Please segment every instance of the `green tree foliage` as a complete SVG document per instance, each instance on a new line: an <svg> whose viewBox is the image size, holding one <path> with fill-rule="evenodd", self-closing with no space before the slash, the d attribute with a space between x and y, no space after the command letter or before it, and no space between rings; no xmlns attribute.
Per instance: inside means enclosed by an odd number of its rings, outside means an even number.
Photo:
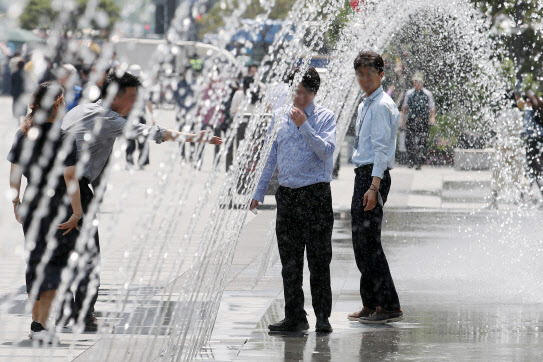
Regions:
<svg viewBox="0 0 543 362"><path fill-rule="evenodd" d="M232 7L229 7L227 3L222 1L217 1L202 17L199 21L199 35L203 36L204 34L216 32L220 28L225 25L224 19L232 15L232 13L238 6L237 1L232 2ZM288 14L294 3L292 0L276 0L275 5L271 10L268 18L273 20L280 19L284 19ZM254 19L260 14L266 13L260 4L260 1L256 0L252 0L241 17L244 18Z"/></svg>
<svg viewBox="0 0 543 362"><path fill-rule="evenodd" d="M104 30L108 35L120 17L120 7L112 0L100 0L93 14L92 18L87 13L86 15L88 0L77 0L77 6L68 23L65 30L75 32L85 27ZM51 28L57 19L58 11L52 5L52 0L29 0L24 10L19 19L21 27L29 30L38 29L42 29L46 30ZM86 19L89 18L89 22L85 23L80 22L81 19Z"/></svg>
<svg viewBox="0 0 543 362"><path fill-rule="evenodd" d="M515 62L516 76L518 81L522 82L525 88L537 87L537 83L543 82L543 68L541 64L541 55L543 51L543 37L541 32L538 28L543 20L543 1L539 0L471 0L475 5L490 17L493 27L497 32L496 39L503 48L508 59L503 59L504 63L510 60Z"/></svg>

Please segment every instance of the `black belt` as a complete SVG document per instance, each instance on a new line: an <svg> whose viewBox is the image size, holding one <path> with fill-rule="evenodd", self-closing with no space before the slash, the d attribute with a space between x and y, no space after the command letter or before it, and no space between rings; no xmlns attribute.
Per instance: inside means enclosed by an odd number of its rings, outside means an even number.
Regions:
<svg viewBox="0 0 543 362"><path fill-rule="evenodd" d="M373 169L374 164L368 164L355 168L355 173L358 174L364 172L372 171ZM390 168L388 168L384 171L387 172L391 171L390 170Z"/></svg>
<svg viewBox="0 0 543 362"><path fill-rule="evenodd" d="M322 182L313 184L305 186L304 186L297 188L292 188L284 186L279 186L280 188L286 191L292 191L290 192L299 191L303 191L308 189L311 188L326 186L328 186L331 184L328 182Z"/></svg>

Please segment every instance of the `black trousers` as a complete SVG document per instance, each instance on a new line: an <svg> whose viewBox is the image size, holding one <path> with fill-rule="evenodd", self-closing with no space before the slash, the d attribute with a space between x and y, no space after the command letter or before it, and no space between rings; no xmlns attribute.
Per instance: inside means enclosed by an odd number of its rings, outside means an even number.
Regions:
<svg viewBox="0 0 543 362"><path fill-rule="evenodd" d="M238 126L235 137L232 141L228 149L226 157L226 171L228 172L234 161L235 153L239 148L240 142L244 139L246 130L249 122L241 122Z"/></svg>
<svg viewBox="0 0 543 362"><path fill-rule="evenodd" d="M381 243L381 231L383 216L383 207L379 204L371 210L364 212L363 199L364 195L370 187L372 180L371 176L373 165L366 165L355 169L355 183L351 209L352 223L352 238L356 264L361 273L360 286L360 293L364 306L373 309L379 306L387 310L400 309L400 303ZM381 180L379 191L384 205L390 189L391 181L388 169Z"/></svg>
<svg viewBox="0 0 543 362"><path fill-rule="evenodd" d="M536 181L539 187L543 186L542 180L541 179L543 175L543 161L542 157L543 147L543 139L530 137L526 139L526 156L528 168L528 172L531 180Z"/></svg>
<svg viewBox="0 0 543 362"><path fill-rule="evenodd" d="M83 311L87 316L94 312L96 303L98 296L98 287L100 283L98 265L99 267L100 250L98 229L94 236L94 243L88 242L84 252L89 254L90 260L86 265L74 271L74 277L77 275L83 275L83 277L77 286L75 293L75 298L72 307L72 317L77 319ZM94 198L94 194L90 186L90 181L83 179L79 181L81 197L83 211L86 217L94 217L94 215L87 215L88 209ZM85 311L84 302L87 298L91 301L88 307ZM97 288L92 287L91 281L98 284Z"/></svg>
<svg viewBox="0 0 543 362"><path fill-rule="evenodd" d="M140 139L139 137L135 139L128 139L127 142L126 155L126 159L127 163L134 165L134 153L137 148L139 153L137 164L141 166L149 165L149 144L145 138Z"/></svg>
<svg viewBox="0 0 543 362"><path fill-rule="evenodd" d="M330 264L332 256L331 238L334 220L332 206L330 183L320 183L294 189L281 186L276 193L277 209L276 232L281 263L285 302L285 319L306 320L306 313L304 309L303 277L304 255L304 250L307 250L307 257L310 274L310 283L313 309L317 318L328 318L331 312L332 302L332 295L330 281Z"/></svg>
<svg viewBox="0 0 543 362"><path fill-rule="evenodd" d="M406 125L406 146L409 165L421 165L425 164L428 150L428 146L429 130L430 128L428 119L408 119Z"/></svg>

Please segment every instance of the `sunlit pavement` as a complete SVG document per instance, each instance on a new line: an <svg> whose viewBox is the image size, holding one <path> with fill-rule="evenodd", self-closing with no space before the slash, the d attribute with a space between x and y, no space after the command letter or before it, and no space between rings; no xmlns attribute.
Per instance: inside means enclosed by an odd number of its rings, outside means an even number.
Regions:
<svg viewBox="0 0 543 362"><path fill-rule="evenodd" d="M315 321L311 307L307 267L305 273L306 308L312 329L304 335L269 336L266 325L283 318L283 301L280 271L274 247L269 256L263 254L270 241L268 234L275 215L275 210L262 210L258 216L248 214L231 270L211 340L199 354L198 359L233 360L330 360L339 361L362 360L542 360L543 342L541 332L543 325L543 256L541 211L535 210L518 213L516 206L506 205L498 212L481 209L488 199L489 172L460 172L450 168L425 167L420 171L399 167L392 171L392 189L386 206L383 242L405 315L404 321L390 325L369 327L347 320L346 315L362 306L358 291L359 273L355 265L350 236L349 208L354 178L353 166L345 163L332 186L336 220L333 245L332 280L334 302L331 320L334 331L330 336L317 336L313 328ZM0 299L13 298L1 315L0 360L27 360L31 358L95 360L97 351L107 346L107 336L101 340L94 334L76 335L61 333L61 346L51 349L33 348L26 336L31 319L24 312L24 261L22 257L22 231L13 219L10 201L5 199L0 208L2 239L0 258ZM106 300L108 293L118 287L118 267L142 212L146 212L146 198L133 195L144 195L148 187L156 184L159 164L169 152L175 152L175 146L151 146L151 168L131 173L122 169L113 174L112 185L125 193L109 192L100 214L103 254L102 291L96 308L104 313L115 306ZM16 126L6 119L0 125L1 136L0 153L7 154ZM7 185L9 166L6 161L0 172ZM109 356L110 360L122 360L130 356L116 355L114 349ZM10 100L0 97L0 106L10 110ZM166 126L173 121L171 112L165 111ZM133 358L137 359L138 345L134 344ZM139 311L137 302L127 312ZM266 202L273 205L273 196L266 196ZM148 269L142 264L141 274L145 276Z"/></svg>
<svg viewBox="0 0 543 362"><path fill-rule="evenodd" d="M347 320L346 316L361 306L359 291L359 274L354 262L348 220L337 220L334 236L332 271L334 303L331 320L335 332L326 336L317 335L313 328L315 321L312 311L306 267L304 285L311 329L305 334L268 335L267 325L283 318L283 299L280 293L262 317L248 340L236 351L218 348L213 356L218 360L315 360L319 361L384 360L439 360L456 361L471 360L484 361L539 360L543 357L543 313L541 301L543 293L540 277L542 269L540 230L526 232L525 238L508 241L509 231L502 237L499 230L492 230L499 221L487 223L487 217L505 220L505 215L493 215L486 211L474 214L464 212L408 210L388 209L383 241L405 314L404 321L383 326L367 326ZM533 225L540 218L539 214L522 223L523 227ZM278 266L271 271L280 280Z"/></svg>

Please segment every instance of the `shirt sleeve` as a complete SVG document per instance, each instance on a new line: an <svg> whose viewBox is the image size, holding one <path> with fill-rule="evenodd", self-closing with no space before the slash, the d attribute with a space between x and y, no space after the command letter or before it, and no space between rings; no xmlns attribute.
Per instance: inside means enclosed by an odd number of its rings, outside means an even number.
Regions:
<svg viewBox="0 0 543 362"><path fill-rule="evenodd" d="M231 105L230 111L231 115L234 115L238 113L239 111L240 106L243 100L244 94L242 90L237 90L234 94Z"/></svg>
<svg viewBox="0 0 543 362"><path fill-rule="evenodd" d="M277 165L277 140L274 140L272 146L262 173L255 193L253 199L263 203L266 190L267 190L269 183L276 169ZM273 129L273 120L268 130L267 138L269 138Z"/></svg>
<svg viewBox="0 0 543 362"><path fill-rule="evenodd" d="M412 91L408 90L405 95L402 107L404 107L408 108L408 100L411 94L411 92Z"/></svg>
<svg viewBox="0 0 543 362"><path fill-rule="evenodd" d="M392 119L393 115L390 109L385 105L377 104L372 111L371 126L371 140L374 157L374 162L372 172L372 177L376 177L383 178L384 173L387 168L387 161L389 157L391 139L392 137Z"/></svg>
<svg viewBox="0 0 543 362"><path fill-rule="evenodd" d="M433 94L429 91L427 91L427 93L429 100L428 105L429 109L435 109L435 104Z"/></svg>
<svg viewBox="0 0 543 362"><path fill-rule="evenodd" d="M76 143L75 138L70 141L69 137L64 136L66 140L71 143L71 145L67 155L64 161L64 165L65 167L72 166L76 165L78 160L77 155L77 147Z"/></svg>
<svg viewBox="0 0 543 362"><path fill-rule="evenodd" d="M115 117L111 117L107 119L102 123L100 131L104 133L108 137L113 137L115 138L124 135L126 138L133 139L141 135L153 140L157 143L162 143L164 134L167 129L157 126L152 126L144 124L138 122L134 124L127 126L128 120L122 117L119 116Z"/></svg>
<svg viewBox="0 0 543 362"><path fill-rule="evenodd" d="M133 127L136 133L136 137L142 135L149 139L153 140L158 144L163 142L164 133L166 132L166 129L157 125L153 126L139 123Z"/></svg>
<svg viewBox="0 0 543 362"><path fill-rule="evenodd" d="M7 159L10 162L14 164L18 164L23 146L24 139L24 133L20 130L19 129L14 138L14 140L12 146L8 154Z"/></svg>
<svg viewBox="0 0 543 362"><path fill-rule="evenodd" d="M332 157L335 149L336 129L336 125L335 116L332 114L327 116L328 118L325 122L322 128L318 132L306 121L299 127L299 131L308 143L315 154L323 161L325 161Z"/></svg>

